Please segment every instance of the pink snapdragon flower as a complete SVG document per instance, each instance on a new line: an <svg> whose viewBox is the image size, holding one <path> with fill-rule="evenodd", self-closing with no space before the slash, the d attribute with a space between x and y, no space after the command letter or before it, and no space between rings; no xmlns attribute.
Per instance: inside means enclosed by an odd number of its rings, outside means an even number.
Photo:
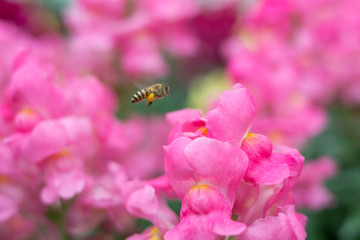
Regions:
<svg viewBox="0 0 360 240"><path fill-rule="evenodd" d="M186 109L171 113L166 116L167 120L172 127L172 131L170 132L169 141L170 142L175 138L179 136L187 136L191 138L198 137L203 135L223 141L228 141L236 144L240 144L245 134L246 135L253 120L255 111L254 100L248 91L240 84L235 84L232 91L226 91L221 95L220 99L215 108L210 111L203 117L201 117L201 111L197 110ZM233 131L228 131L229 127Z"/></svg>
<svg viewBox="0 0 360 240"><path fill-rule="evenodd" d="M236 188L243 177L247 167L248 161L247 157L241 149L229 143L205 137L200 137L192 141L190 138L180 137L175 140L169 145L165 147L165 171L171 186L182 200L187 192L193 187L199 184L203 184L213 186L224 195L230 205L234 202Z"/></svg>
<svg viewBox="0 0 360 240"><path fill-rule="evenodd" d="M281 235L281 239L287 240L298 239L306 239L306 233L304 229L306 221L306 216L296 213L293 205L291 206L287 206L279 209L276 216L272 216L261 219L256 220L253 224L248 227L245 232L241 235L241 239L250 240L269 240L279 238Z"/></svg>
<svg viewBox="0 0 360 240"><path fill-rule="evenodd" d="M236 216L241 223L252 229L256 221L264 220L270 225L273 219L280 219L284 226L288 227L283 233L284 239L292 239L293 235L298 239L304 239L306 235L304 229L305 217L295 212L283 215L281 209L294 209L294 201L291 192L300 174L304 159L296 149L278 146L274 147L268 137L258 134L248 134L254 115L255 108L253 99L248 91L241 84L236 84L232 90L226 91L221 95L218 104L203 117L199 111L193 110L183 110L168 114L167 118L173 128L169 140L170 144L165 147L165 172L170 184L173 189L183 201L181 220L179 225L164 235L172 239L187 239L190 235L211 238L219 235L228 236L248 236L244 226L237 225L230 220L227 214L216 218L218 222L212 222L212 211L217 212L215 207L209 208L204 207L204 213L198 210L190 211L186 209L196 205L198 200L205 198L207 191L203 190L201 186L212 189L227 201L227 208L231 209L232 216ZM211 228L225 222L229 228ZM196 186L200 186L200 192L195 191ZM218 198L209 193L209 198ZM189 218L185 216L189 212ZM204 230L199 231L195 228Z"/></svg>
<svg viewBox="0 0 360 240"><path fill-rule="evenodd" d="M242 233L246 228L245 224L231 220L231 208L224 196L215 188L208 185L196 185L189 190L183 200L183 203L180 214L180 224L165 234L164 239L190 239L188 240L197 239L216 239L216 236L223 236L238 235Z"/></svg>

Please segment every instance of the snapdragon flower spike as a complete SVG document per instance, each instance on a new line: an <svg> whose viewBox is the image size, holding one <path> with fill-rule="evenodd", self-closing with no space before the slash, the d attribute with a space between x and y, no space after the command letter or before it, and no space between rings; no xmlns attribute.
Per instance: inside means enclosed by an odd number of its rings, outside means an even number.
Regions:
<svg viewBox="0 0 360 240"><path fill-rule="evenodd" d="M234 221L231 220L231 207L229 204L227 199L215 188L208 185L196 185L188 191L183 200L183 203L180 214L180 222L177 226L166 233L164 237L165 240L170 240L175 239L179 240L206 239L218 239L219 236L228 236L241 234L246 228L245 224Z"/></svg>
<svg viewBox="0 0 360 240"><path fill-rule="evenodd" d="M194 186L201 184L205 184L214 187L224 195L231 207L234 202L235 193L237 186L241 181L244 176L248 163L248 159L245 153L239 147L227 142L222 142L218 140L205 137L200 137L193 140L186 137L179 137L170 144L164 147L165 153L165 172L171 186L182 200L186 193Z"/></svg>

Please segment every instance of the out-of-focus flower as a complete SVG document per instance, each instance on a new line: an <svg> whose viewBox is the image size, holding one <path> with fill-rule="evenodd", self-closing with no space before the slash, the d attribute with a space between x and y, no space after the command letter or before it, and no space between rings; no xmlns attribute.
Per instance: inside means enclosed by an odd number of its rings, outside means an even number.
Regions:
<svg viewBox="0 0 360 240"><path fill-rule="evenodd" d="M8 34L4 34L4 44L10 44L15 40L17 48L8 49L9 57L6 62L4 79L1 90L1 140L0 151L2 167L0 171L0 204L2 225L8 227L9 231L4 228L0 228L1 236L17 240L24 234L37 234L37 227L49 226L49 231L42 234L48 237L58 235L56 231L51 230L53 224L45 217L46 207L50 205L59 212L67 223L64 230L74 237L84 236L97 227L102 226L128 234L134 231L134 216L150 219L164 231L171 228L177 221L177 216L168 209L161 190L152 202L158 203L160 213L165 215L165 219L170 218L173 223L169 225L163 218L157 216L158 212L139 214L133 211L139 200L137 194L149 189L156 191L156 187L137 180L134 189L124 187L130 185L134 178L149 179L163 173L163 158L162 147L166 142L168 129L160 117L153 117L148 120L139 116L123 121L116 119L117 102L112 91L92 75L78 76L78 71L60 57L57 42L45 44L43 51L38 51L40 43L12 26L3 24ZM69 204L69 208L56 207L61 204ZM140 169L139 163L146 162Z"/></svg>
<svg viewBox="0 0 360 240"><path fill-rule="evenodd" d="M139 181L133 180L135 181L129 181L123 188L123 194L125 201L125 207L132 215L150 220L155 226L159 228L162 233L166 232L172 228L177 224L178 218L176 214L170 209L165 200L161 195L157 193L155 188L149 185Z"/></svg>
<svg viewBox="0 0 360 240"><path fill-rule="evenodd" d="M114 62L119 64L112 71L119 69L127 79L156 78L164 76L168 70L161 50L165 50L177 56L192 56L196 51L198 43L187 25L187 21L197 14L198 6L191 0L182 1L172 0L165 3L155 0L147 0L146 1L120 2L112 1L105 4L100 1L75 1L67 11L66 20L73 32L71 40L72 50L76 52L81 52L88 56L87 58L81 57L74 61L86 63L79 66L85 71L94 71L101 76L114 81L116 77L106 65L114 67ZM89 38L93 41L81 41Z"/></svg>
<svg viewBox="0 0 360 240"><path fill-rule="evenodd" d="M298 181L297 182L293 191L297 207L306 208L315 210L319 210L325 207L329 206L334 199L332 195L326 188L323 184L325 180L332 177L336 173L337 169L336 164L333 159L327 157L323 157L314 161L308 162L304 165L303 170Z"/></svg>
<svg viewBox="0 0 360 240"><path fill-rule="evenodd" d="M292 63L291 56L292 53L278 42L270 41L264 46L260 45L255 50L248 50L241 43L237 54L233 52L228 67L229 73L233 80L245 84L253 94L257 107L258 113L253 125L253 131L267 135L277 144L283 144L293 146L301 146L310 138L322 131L326 123L326 115L323 109L311 101L312 100L301 91L301 74ZM274 46L279 46L279 52L274 52Z"/></svg>

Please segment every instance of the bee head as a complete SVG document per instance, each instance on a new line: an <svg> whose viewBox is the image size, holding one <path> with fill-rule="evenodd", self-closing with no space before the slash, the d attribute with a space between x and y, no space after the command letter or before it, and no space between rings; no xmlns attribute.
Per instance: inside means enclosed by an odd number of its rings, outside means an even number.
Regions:
<svg viewBox="0 0 360 240"><path fill-rule="evenodd" d="M163 87L162 85L163 89L163 91L165 95L169 95L170 89L170 88L167 83L163 83Z"/></svg>

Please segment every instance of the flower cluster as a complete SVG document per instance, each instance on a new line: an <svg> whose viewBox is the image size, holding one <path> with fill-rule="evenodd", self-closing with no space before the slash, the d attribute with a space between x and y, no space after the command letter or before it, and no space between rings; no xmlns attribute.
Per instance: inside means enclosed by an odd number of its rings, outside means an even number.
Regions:
<svg viewBox="0 0 360 240"><path fill-rule="evenodd" d="M269 138L260 134L248 133L254 118L255 108L253 99L248 91L241 84L236 84L232 90L226 91L221 95L218 104L204 116L197 110L187 109L167 114L167 119L172 128L169 138L169 144L164 147L165 153L165 171L168 182L173 190L182 201L179 224L164 235L164 239L215 239L220 236L232 236L236 239L273 239L275 235L285 239L305 239L304 225L306 221L306 217L295 212L294 201L291 190L294 186L300 174L304 159L297 150L281 146L273 146Z"/></svg>
<svg viewBox="0 0 360 240"><path fill-rule="evenodd" d="M172 0L164 2L157 0L133 1L109 1L105 2L96 0L77 0L68 10L66 16L67 23L73 33L70 42L70 48L75 57L74 61L88 71L94 71L102 75L106 79L117 80L118 76L110 76L115 73L112 67L115 63L115 68L128 79L163 77L169 71L162 52L164 50L176 56L186 57L195 54L198 42L191 30L187 26L188 21L198 13L198 6L191 0L180 1Z"/></svg>
<svg viewBox="0 0 360 240"><path fill-rule="evenodd" d="M50 31L44 23L29 22L39 10L36 3L0 3L0 18L7 9L27 13L23 15L12 14L0 22L0 164L0 239L86 239L95 236L105 240L110 233L132 240L155 239L232 239L236 240L305 239L307 218L294 209L300 207L319 210L336 201L323 185L324 180L334 175L338 169L332 158L326 156L307 163L297 149L304 146L325 128L328 118L325 105L337 98L352 106L360 103L359 40L360 19L357 10L360 6L360 0L316 0L311 5L295 0L218 1L184 0L73 0L58 18L64 31ZM230 80L221 87L208 87L200 94L202 86L194 91L196 96L191 100L207 106L206 112L188 108L167 113L165 117L155 116L145 117L130 111L125 120L115 117L128 106L116 98L123 99L122 91L138 81L157 79L172 75L169 80L175 82L179 76L191 76L212 66L223 67ZM182 203L179 216L169 207L168 198ZM149 220L153 226L143 230L137 222L139 218ZM169 65L177 65L175 71Z"/></svg>
<svg viewBox="0 0 360 240"><path fill-rule="evenodd" d="M160 117L153 117L146 119L140 116L135 116L125 121L121 121L115 117L117 102L113 92L94 76L88 75L79 77L71 71L58 55L58 45L47 45L41 44L28 35L9 25L2 23L2 45L16 46L4 50L5 58L0 58L4 63L1 91L0 115L1 129L0 160L1 164L0 175L0 237L10 239L21 239L25 236L32 235L36 238L43 237L54 239L60 234L61 229L54 227L55 223L45 217L52 212L61 215L62 221L66 221L66 231L73 236L83 236L102 223L115 230L130 234L135 225L135 216L142 216L136 208L144 195L148 194L150 203L165 205L156 210L152 206L152 219L156 219L158 213L171 214L175 222L177 216L169 211L163 199L150 195L154 188L142 181L162 173L163 163L163 154L161 146L166 143L168 128ZM157 220L153 220L165 225L167 230L172 226ZM42 227L47 230L40 235ZM151 142L147 136L152 136Z"/></svg>
<svg viewBox="0 0 360 240"><path fill-rule="evenodd" d="M358 84L358 69L352 65L359 60L359 49L353 41L359 41L358 31L354 30L360 25L360 19L355 17L357 1L317 1L312 6L304 4L300 1L284 1L271 0L267 1L254 1L249 7L236 28L236 33L224 45L224 54L228 60L228 72L233 81L245 84L255 97L259 113L254 125L254 131L266 134L275 142L292 146L302 146L310 138L319 134L326 124L326 114L323 105L334 99L338 93L345 102L353 105L358 103Z"/></svg>

